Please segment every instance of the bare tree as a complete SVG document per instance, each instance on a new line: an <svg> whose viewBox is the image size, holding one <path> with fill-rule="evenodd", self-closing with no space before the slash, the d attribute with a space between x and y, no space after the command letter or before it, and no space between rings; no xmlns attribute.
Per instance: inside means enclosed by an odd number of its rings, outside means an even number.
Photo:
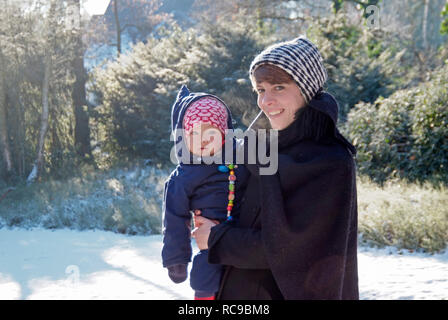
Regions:
<svg viewBox="0 0 448 320"><path fill-rule="evenodd" d="M297 35L306 31L310 20L331 14L331 4L330 0L302 0L298 1L278 0L223 0L219 1L207 0L196 0L193 6L197 9L193 15L196 19L207 23L224 22L230 21L248 26L255 26L259 29L269 25L274 26L278 37L291 37L291 34Z"/></svg>
<svg viewBox="0 0 448 320"><path fill-rule="evenodd" d="M44 162L44 153L45 141L48 130L49 123L49 101L50 81L52 70L52 61L53 37L51 28L54 24L56 7L55 0L52 0L50 4L49 15L48 13L46 35L47 37L45 46L46 46L45 52L44 65L45 66L44 75L42 82L42 110L40 127L38 139L38 143L37 156L30 174L27 179L28 184L35 182L39 178Z"/></svg>
<svg viewBox="0 0 448 320"><path fill-rule="evenodd" d="M132 29L138 33L144 40L153 30L156 25L163 21L167 21L172 18L168 14L157 12L162 4L162 0L113 0L113 24L115 31L115 35L117 51L117 57L121 54L123 45L122 41L124 32L128 29ZM102 23L108 24L111 29L111 20L107 21L109 16L106 14Z"/></svg>
<svg viewBox="0 0 448 320"><path fill-rule="evenodd" d="M43 159L44 153L45 140L47 133L48 129L49 113L49 87L50 77L52 69L51 66L52 62L51 53L48 49L45 56L45 70L44 77L42 85L42 106L41 123L40 127L38 144L37 157L32 170L30 174L27 179L27 183L33 183L40 175L42 169L44 158Z"/></svg>

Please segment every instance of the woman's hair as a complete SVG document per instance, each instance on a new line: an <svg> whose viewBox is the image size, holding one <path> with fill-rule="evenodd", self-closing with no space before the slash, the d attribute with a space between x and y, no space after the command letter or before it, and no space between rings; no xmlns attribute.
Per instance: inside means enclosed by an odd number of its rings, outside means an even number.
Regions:
<svg viewBox="0 0 448 320"><path fill-rule="evenodd" d="M263 64L254 71L253 76L252 82L255 88L255 83L267 82L271 84L289 83L294 81L291 75L290 75L279 67L269 64Z"/></svg>
<svg viewBox="0 0 448 320"><path fill-rule="evenodd" d="M301 140L308 140L319 141L324 138L334 135L334 124L330 117L324 113L307 105L295 112L295 123L298 127L298 138ZM263 64L254 71L252 81L254 85L261 82L267 82L271 84L275 84L295 82L289 74L279 67L269 64Z"/></svg>

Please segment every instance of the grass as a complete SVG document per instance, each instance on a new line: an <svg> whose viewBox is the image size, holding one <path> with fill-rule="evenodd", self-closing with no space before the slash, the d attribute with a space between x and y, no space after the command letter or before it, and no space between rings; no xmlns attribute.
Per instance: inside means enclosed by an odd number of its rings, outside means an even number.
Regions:
<svg viewBox="0 0 448 320"><path fill-rule="evenodd" d="M387 246L393 246L398 248L433 253L440 252L446 248L448 241L448 193L446 188L435 189L429 185L423 185L411 184L401 181L388 182L382 188L362 176L357 182L358 190L359 230L361 243L382 247Z"/></svg>
<svg viewBox="0 0 448 320"><path fill-rule="evenodd" d="M163 186L169 172L154 168L134 166L129 168L113 169L106 172L85 172L82 176L69 179L63 181L57 180L36 183L30 186L19 186L9 194L0 204L0 226L29 228L38 226L51 229L60 228L68 228L80 230L98 229L127 234L156 234L161 232L161 201L163 197Z"/></svg>
<svg viewBox="0 0 448 320"><path fill-rule="evenodd" d="M15 227L30 228L38 226L51 229L60 228L68 228L80 230L98 229L127 234L159 234L161 230L163 190L164 183L170 171L135 165L131 167L113 169L103 172L87 171L81 176L62 181L48 181L28 186L19 186L8 194L0 203L0 227ZM358 177L359 240L361 245L382 246L394 246L398 248L435 253L445 249L448 242L448 193L446 188L435 189L429 185L420 186L399 181L388 182L382 188L365 177Z"/></svg>

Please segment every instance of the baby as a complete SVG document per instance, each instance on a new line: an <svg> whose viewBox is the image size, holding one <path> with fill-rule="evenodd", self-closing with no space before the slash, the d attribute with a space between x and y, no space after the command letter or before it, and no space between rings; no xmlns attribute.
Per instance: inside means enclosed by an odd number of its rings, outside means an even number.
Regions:
<svg viewBox="0 0 448 320"><path fill-rule="evenodd" d="M187 266L191 259L192 254L191 241L191 213L198 208L203 216L220 223L233 221L238 215L238 211L247 181L248 173L244 166L239 166L232 164L224 165L224 154L225 130L233 129L231 113L227 106L217 97L206 93L191 93L184 85L179 92L172 109L172 132L175 137L182 137L174 143L178 164L165 183L163 210L163 245L162 254L163 266L168 269L168 274L173 282L178 283L185 281L187 277ZM195 300L213 300L219 288L222 266L208 263L208 250L202 250L194 257L190 277L190 284L195 293ZM222 162L207 164L203 160L212 156ZM196 158L196 162L189 161L184 163L182 159ZM182 150L188 150L189 156L182 155ZM178 130L184 130L181 136Z"/></svg>

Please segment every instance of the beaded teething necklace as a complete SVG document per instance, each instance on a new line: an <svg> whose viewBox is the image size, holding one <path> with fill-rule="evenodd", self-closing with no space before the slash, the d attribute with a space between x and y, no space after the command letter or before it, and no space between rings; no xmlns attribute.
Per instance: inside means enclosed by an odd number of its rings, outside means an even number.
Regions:
<svg viewBox="0 0 448 320"><path fill-rule="evenodd" d="M237 165L229 164L227 165L220 165L218 168L219 171L224 173L229 172L229 178L228 176L229 184L228 204L227 207L227 221L229 222L233 220L233 218L231 214L232 208L233 210L235 195L235 186L236 176L234 171L237 167Z"/></svg>

